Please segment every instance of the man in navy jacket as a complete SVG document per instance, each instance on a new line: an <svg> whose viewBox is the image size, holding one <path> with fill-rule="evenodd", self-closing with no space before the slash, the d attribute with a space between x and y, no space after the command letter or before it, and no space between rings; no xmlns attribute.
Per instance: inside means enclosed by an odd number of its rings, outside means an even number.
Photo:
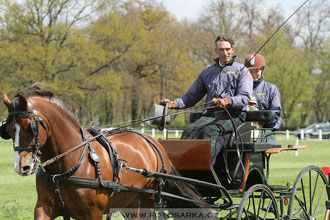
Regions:
<svg viewBox="0 0 330 220"><path fill-rule="evenodd" d="M234 129L233 122L237 126L245 121L247 107L252 93L253 82L251 74L243 64L236 62L236 56L232 56L234 52L234 41L228 36L219 35L215 41L215 52L219 57L214 59L215 63L206 67L200 74L190 87L186 93L172 101L168 99L161 100L160 104L168 103L168 108L182 109L192 107L202 99L206 94L203 116L185 129L182 135L182 139L211 139L211 161L213 165L218 154L228 138ZM224 110L226 107L230 115ZM230 116L232 117L233 121L230 120Z"/></svg>

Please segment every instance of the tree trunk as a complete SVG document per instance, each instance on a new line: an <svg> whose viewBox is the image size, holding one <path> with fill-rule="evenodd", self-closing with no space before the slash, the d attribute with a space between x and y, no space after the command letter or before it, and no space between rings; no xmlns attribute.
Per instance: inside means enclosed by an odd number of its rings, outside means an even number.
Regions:
<svg viewBox="0 0 330 220"><path fill-rule="evenodd" d="M138 96L136 87L133 84L133 87L131 89L132 93L130 94L132 94L131 99L131 105L132 103L131 110L132 110L131 113L131 120L134 121L137 119L138 115L138 104L139 98Z"/></svg>

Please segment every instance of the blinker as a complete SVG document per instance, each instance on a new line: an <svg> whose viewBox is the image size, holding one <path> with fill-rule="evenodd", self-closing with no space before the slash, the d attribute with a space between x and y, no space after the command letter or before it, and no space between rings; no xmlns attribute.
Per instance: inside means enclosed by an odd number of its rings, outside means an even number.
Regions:
<svg viewBox="0 0 330 220"><path fill-rule="evenodd" d="M0 135L2 139L3 137L3 139L7 140L11 138L7 132L6 129L6 121L3 121L0 126Z"/></svg>

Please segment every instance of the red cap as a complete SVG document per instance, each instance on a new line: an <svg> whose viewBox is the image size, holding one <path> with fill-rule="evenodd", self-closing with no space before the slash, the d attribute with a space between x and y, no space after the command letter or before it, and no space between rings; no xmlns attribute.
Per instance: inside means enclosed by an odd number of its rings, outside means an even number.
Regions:
<svg viewBox="0 0 330 220"><path fill-rule="evenodd" d="M245 62L244 63L247 68L252 70L253 69L258 69L262 68L266 66L266 63L264 57L262 55L253 53L254 54L250 54L245 58Z"/></svg>

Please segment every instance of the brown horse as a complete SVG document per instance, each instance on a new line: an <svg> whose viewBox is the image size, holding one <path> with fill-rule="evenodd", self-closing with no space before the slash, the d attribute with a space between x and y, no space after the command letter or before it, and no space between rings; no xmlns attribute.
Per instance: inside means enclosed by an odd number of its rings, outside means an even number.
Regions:
<svg viewBox="0 0 330 220"><path fill-rule="evenodd" d="M57 186L56 176L72 176L93 179L100 181L112 181L117 177L117 185L141 189L156 189L161 181L156 178L146 178L137 172L120 172L116 173L113 167L115 157L111 158L109 151L94 139L87 144L81 144L92 137L91 133L82 128L74 116L63 103L52 91L39 88L38 86L33 86L20 91L12 101L3 93L3 102L7 106L9 114L5 124L1 128L1 136L5 138L13 138L15 153L15 171L22 176L33 174L39 162L42 163L62 154L65 156L56 159L44 168L46 173L51 174L54 181L37 175L36 182L38 197L34 212L34 219L54 219L58 216L66 215L78 219L102 219L102 216L110 211L134 209L138 212L142 208L154 208L155 194L128 190L111 190L100 187L93 188L78 186L74 184L60 182ZM123 164L129 167L159 172L172 171L169 159L165 151L158 141L135 132L124 131L111 134L107 138L115 154L121 160L116 160L121 171ZM165 180L168 190L193 199L199 200L198 196L190 187L183 183L177 183L173 184L169 181ZM171 199L168 204L171 208L182 202ZM71 152L72 148L79 145L83 146ZM95 161L99 161L97 170ZM191 205L195 207L197 203ZM95 152L92 156L91 151Z"/></svg>

